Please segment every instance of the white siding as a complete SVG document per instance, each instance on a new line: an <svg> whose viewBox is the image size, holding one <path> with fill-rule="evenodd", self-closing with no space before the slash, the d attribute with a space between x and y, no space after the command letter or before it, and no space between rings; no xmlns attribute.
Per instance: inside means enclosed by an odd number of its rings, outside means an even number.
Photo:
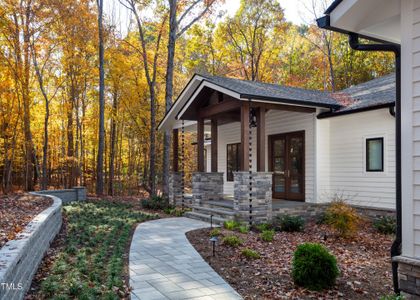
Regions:
<svg viewBox="0 0 420 300"><path fill-rule="evenodd" d="M317 121L318 125L318 166L318 193L317 197L319 202L329 202L335 194L342 195L353 204L383 208L395 208L395 118L391 116L388 109L380 109L371 111L340 116ZM366 172L366 138L384 137L384 172ZM330 140L325 138L325 133L329 131ZM329 162L326 161L326 155L329 156Z"/></svg>
<svg viewBox="0 0 420 300"><path fill-rule="evenodd" d="M315 171L314 137L315 114L302 113L271 110L267 112L266 119L266 149L268 149L268 135L305 130L305 146L306 150L305 155L306 171L305 200L308 202L314 201ZM225 185L224 183L224 194L233 195L233 182L226 182L226 144L240 143L240 123L237 122L224 125L218 127L218 172L224 172ZM256 170L256 130L253 129L252 139L253 143L252 152L253 170ZM268 156L266 152L266 167L268 170Z"/></svg>
<svg viewBox="0 0 420 300"><path fill-rule="evenodd" d="M402 224L403 228L402 235L402 249L403 255L411 257L420 257L420 224L419 220L420 212L420 166L419 162L420 156L420 64L420 46L418 42L420 38L420 0L401 0L401 21L402 71L402 132L401 136L402 140L402 216Z"/></svg>

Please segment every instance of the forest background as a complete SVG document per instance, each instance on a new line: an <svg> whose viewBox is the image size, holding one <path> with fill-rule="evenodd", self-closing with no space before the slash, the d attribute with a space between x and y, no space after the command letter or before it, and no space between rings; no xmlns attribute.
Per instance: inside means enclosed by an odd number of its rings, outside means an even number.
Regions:
<svg viewBox="0 0 420 300"><path fill-rule="evenodd" d="M79 185L87 186L88 190L99 195L136 195L144 191L167 194L170 153L170 133L156 132L156 126L193 74L200 73L328 91L336 91L392 72L394 68L393 57L389 54L351 51L346 36L321 30L314 24L330 1L318 0L306 1L307 22L298 25L285 19L281 0L241 0L238 10L229 16L222 9L229 0L113 0L130 13L124 29L116 20L116 12L104 14L104 0L0 0L0 175L1 193L51 188L67 188ZM195 168L194 134L187 134L185 152L186 176L190 177Z"/></svg>

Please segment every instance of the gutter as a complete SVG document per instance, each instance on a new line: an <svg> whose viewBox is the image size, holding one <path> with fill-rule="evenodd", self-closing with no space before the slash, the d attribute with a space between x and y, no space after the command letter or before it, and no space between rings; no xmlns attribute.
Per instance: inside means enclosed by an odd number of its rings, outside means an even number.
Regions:
<svg viewBox="0 0 420 300"><path fill-rule="evenodd" d="M402 199L401 184L402 180L401 167L401 47L399 44L391 43L369 37L363 36L353 32L349 32L342 29L336 28L330 25L330 16L327 15L317 20L317 23L320 28L335 31L349 35L349 44L352 49L359 51L381 51L394 53L395 57L396 92L395 112L396 124L396 214L397 228L396 237L391 247L391 257L401 255L402 235ZM398 263L393 259L392 266L394 293L399 294L400 292L398 277ZM362 38L381 43L378 44L361 44L359 39Z"/></svg>
<svg viewBox="0 0 420 300"><path fill-rule="evenodd" d="M338 116L348 115L350 114L363 112L380 109L385 108L389 108L390 110L395 107L395 103L384 103L386 104L381 104L373 106L364 107L355 109L351 109L342 111L338 111L334 112L335 111L328 112L324 112L317 115L317 119L321 119L330 118Z"/></svg>

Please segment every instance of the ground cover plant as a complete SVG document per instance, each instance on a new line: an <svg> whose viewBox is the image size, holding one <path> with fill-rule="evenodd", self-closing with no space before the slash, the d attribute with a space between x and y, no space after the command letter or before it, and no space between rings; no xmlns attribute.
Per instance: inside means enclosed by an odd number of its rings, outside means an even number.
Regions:
<svg viewBox="0 0 420 300"><path fill-rule="evenodd" d="M208 242L210 229L201 229L187 233L188 239L207 262L237 291L246 299L290 299L294 300L307 299L356 299L377 300L384 296L393 294L392 276L389 252L393 239L392 235L385 235L380 233L368 222L362 223L359 229L352 238L341 238L330 225L308 221L302 232L275 232L273 241L269 243L263 241L260 236L261 232L251 231L246 234L235 232L236 237L242 240L242 244L236 247L232 247L222 242L217 243L215 257L212 254L212 247ZM305 243L317 243L322 245L337 259L337 263L340 273L333 287L320 291L312 291L294 284L292 273L292 266L293 256L298 246ZM223 241L224 237L232 235L232 231L221 229L219 240ZM247 257L251 252L245 249L254 251L259 254L259 259L252 259Z"/></svg>
<svg viewBox="0 0 420 300"><path fill-rule="evenodd" d="M0 196L0 248L10 240L14 239L18 233L22 231L25 227L33 218L52 204L52 199L47 197L37 196L26 194L16 195Z"/></svg>
<svg viewBox="0 0 420 300"><path fill-rule="evenodd" d="M129 288L126 281L128 275L126 267L129 246L133 229L136 224L157 217L134 209L131 205L114 202L96 201L95 202L79 203L64 206L63 214L65 218L65 225L60 235L58 243L51 249L50 256L45 259L34 280L32 289L27 297L29 299L116 299L127 298L129 294Z"/></svg>

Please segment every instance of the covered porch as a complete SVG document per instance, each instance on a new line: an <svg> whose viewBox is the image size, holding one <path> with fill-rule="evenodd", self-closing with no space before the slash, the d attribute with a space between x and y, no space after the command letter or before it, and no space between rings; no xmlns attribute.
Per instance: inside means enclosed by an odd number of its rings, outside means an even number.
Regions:
<svg viewBox="0 0 420 300"><path fill-rule="evenodd" d="M173 149L172 172L170 182L170 198L173 203L178 203L183 196L183 182L181 166L182 156L180 149L180 141L183 131L188 130L196 133L196 171L192 176L192 193L191 197L193 212L216 216L221 215L226 219L234 219L252 222L264 222L272 218L273 212L281 209L306 206L305 202L308 197L313 197L313 184L314 170L312 166L314 159L314 125L317 112L335 105L326 103L318 104L321 108L310 102L311 96L321 96L303 94L306 90L290 88L281 90L282 94L272 98L248 94L241 94L236 91L249 89L250 82L228 79L238 83L243 83L242 89L238 86L234 90L213 81L209 83L205 77L185 99L173 115L174 121L171 127L173 135ZM255 88L263 85L266 92L267 84L253 83ZM326 102L330 99L325 95L321 95ZM274 88L274 84L267 87Z"/></svg>

